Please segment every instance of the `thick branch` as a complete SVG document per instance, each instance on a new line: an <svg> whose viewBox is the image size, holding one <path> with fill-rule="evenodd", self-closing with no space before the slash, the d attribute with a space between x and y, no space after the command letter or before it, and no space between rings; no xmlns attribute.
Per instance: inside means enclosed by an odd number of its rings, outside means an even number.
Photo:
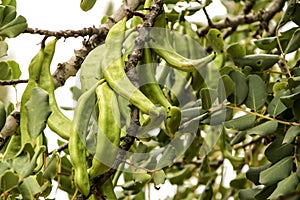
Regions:
<svg viewBox="0 0 300 200"><path fill-rule="evenodd" d="M75 76L77 72L80 68L82 63L89 52L104 41L107 35L110 28L117 22L124 18L126 14L128 9L131 10L135 10L142 2L142 0L133 0L129 1L125 1L117 11L109 18L108 17L108 21L99 28L97 34L92 35L89 39L88 41L84 41L83 44L82 48L80 50L76 50L75 49L74 54L69 60L69 61L62 63L59 64L57 70L53 73L54 83L56 88L61 86L64 85L65 81L71 76Z"/></svg>
<svg viewBox="0 0 300 200"><path fill-rule="evenodd" d="M145 20L142 26L139 30L139 35L135 41L135 45L133 51L128 60L126 64L126 69L128 77L132 81L134 85L138 87L138 80L135 68L142 56L142 53L145 42L149 39L150 30L149 27L152 27L156 18L160 13L163 6L163 0L154 0L149 13L145 16ZM112 168L107 172L94 180L95 184L92 189L96 194L97 191L103 184L107 180L115 173L119 166L125 159L126 153L134 142L138 127L139 122L138 118L139 112L136 107L132 107L131 118L130 126L127 131L127 135L125 136L121 145L120 146L120 150L114 163Z"/></svg>
<svg viewBox="0 0 300 200"><path fill-rule="evenodd" d="M276 13L281 11L284 6L285 2L285 0L274 0L267 8L266 10L262 10L256 13L252 13L245 15L241 15L234 17L230 18L226 18L223 20L219 22L214 23L214 28L221 29L223 29L231 27L236 27L240 25L246 24L250 24L258 21L267 22L268 22L273 18ZM198 35L202 37L203 36L208 32L211 27L207 26L198 30L197 31Z"/></svg>
<svg viewBox="0 0 300 200"><path fill-rule="evenodd" d="M84 28L81 30L72 30L56 31L42 30L35 28L27 28L27 29L24 33L36 34L43 35L48 37L53 36L57 38L63 38L74 37L78 37L83 36L81 37L87 36L91 36L95 34L99 35L99 29L94 27L90 27L88 28Z"/></svg>

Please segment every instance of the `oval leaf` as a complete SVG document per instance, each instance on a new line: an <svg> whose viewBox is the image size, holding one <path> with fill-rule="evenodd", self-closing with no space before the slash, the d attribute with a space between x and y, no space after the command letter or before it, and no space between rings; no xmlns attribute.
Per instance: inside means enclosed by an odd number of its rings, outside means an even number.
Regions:
<svg viewBox="0 0 300 200"><path fill-rule="evenodd" d="M35 140L40 133L44 130L46 126L46 122L48 118L51 113L51 109L49 103L49 98L48 93L47 93L43 90L40 88L34 88L31 95L30 99L26 102L25 107L27 111L27 116L28 120L27 123L28 131L30 135L31 139Z"/></svg>
<svg viewBox="0 0 300 200"><path fill-rule="evenodd" d="M297 176L295 172L294 174L293 174L279 182L276 189L274 191L268 199L277 199L281 196L287 195L293 193L298 185L299 181Z"/></svg>
<svg viewBox="0 0 300 200"><path fill-rule="evenodd" d="M278 126L278 122L276 121L268 121L266 122L265 122L248 130L247 131L248 134L253 135L255 134L264 137L275 132L276 131Z"/></svg>
<svg viewBox="0 0 300 200"><path fill-rule="evenodd" d="M249 88L248 87L246 77L242 72L235 70L229 74L230 77L233 81L235 85L235 89L232 95L229 96L228 100L232 103L239 105L243 103L247 97Z"/></svg>
<svg viewBox="0 0 300 200"><path fill-rule="evenodd" d="M289 176L292 170L293 166L293 158L290 156L281 160L269 168L261 172L260 175L259 182L262 184L267 185L271 185L276 183L280 181Z"/></svg>
<svg viewBox="0 0 300 200"><path fill-rule="evenodd" d="M300 125L296 125L298 126L291 126L287 131L284 138L283 143L292 143L294 140L296 136L300 135Z"/></svg>
<svg viewBox="0 0 300 200"><path fill-rule="evenodd" d="M264 104L266 100L267 95L266 91L266 87L264 82L259 76L255 75L249 75L248 78L248 85L249 89L248 94L246 101L246 106L250 108L255 111L261 108Z"/></svg>

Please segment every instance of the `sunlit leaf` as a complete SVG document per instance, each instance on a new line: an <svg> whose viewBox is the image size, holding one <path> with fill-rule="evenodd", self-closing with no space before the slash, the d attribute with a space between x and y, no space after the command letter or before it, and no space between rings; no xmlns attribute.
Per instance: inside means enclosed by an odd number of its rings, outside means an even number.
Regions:
<svg viewBox="0 0 300 200"><path fill-rule="evenodd" d="M27 125L30 136L34 141L40 133L41 135L42 131L46 128L46 123L47 119L51 113L51 109L49 103L49 98L48 93L47 93L43 90L39 88L34 88L31 95L30 99L26 102L25 106L27 110L28 125Z"/></svg>

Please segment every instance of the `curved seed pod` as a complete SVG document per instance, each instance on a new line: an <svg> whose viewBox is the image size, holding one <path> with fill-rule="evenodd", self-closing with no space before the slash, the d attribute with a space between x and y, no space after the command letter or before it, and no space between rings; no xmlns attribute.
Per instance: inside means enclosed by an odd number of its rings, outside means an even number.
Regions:
<svg viewBox="0 0 300 200"><path fill-rule="evenodd" d="M85 142L87 130L91 115L94 108L96 102L96 98L95 91L98 85L104 82L103 78L94 86L89 90L80 96L76 107L74 113L74 115L71 126L69 144L68 146L70 154L71 161L74 168L74 181L76 186L83 195L88 195L90 190L90 185L89 178L87 170L86 157L86 151Z"/></svg>
<svg viewBox="0 0 300 200"><path fill-rule="evenodd" d="M56 133L61 137L68 140L69 138L69 133L71 126L71 120L69 119L62 113L57 104L54 92L55 88L52 76L50 71L50 67L52 59L54 55L56 42L57 40L55 39L46 44L45 48L44 49L44 59L41 70L39 80L39 87L43 89L48 92L49 97L49 101L51 108L52 112L49 117L47 121L49 128Z"/></svg>
<svg viewBox="0 0 300 200"><path fill-rule="evenodd" d="M81 0L80 4L80 8L84 11L87 11L93 8L93 7L96 2L96 0Z"/></svg>
<svg viewBox="0 0 300 200"><path fill-rule="evenodd" d="M144 82L146 84L141 84L141 91L155 104L159 104L163 106L166 110L167 114L167 118L165 124L167 132L171 135L174 135L175 133L178 129L180 124L181 118L181 112L179 108L175 106L172 106L171 104L164 95L162 91L155 78L152 61L154 61L151 52L152 54L151 49L147 48L147 45L144 50L143 57L141 63L139 67L139 76L140 80Z"/></svg>
<svg viewBox="0 0 300 200"><path fill-rule="evenodd" d="M235 64L240 67L249 66L257 70L265 70L272 67L272 66L278 62L280 58L278 55L262 54L259 54L255 55L249 55L233 59Z"/></svg>
<svg viewBox="0 0 300 200"><path fill-rule="evenodd" d="M20 121L21 141L21 146L23 147L26 143L30 143L32 142L29 134L27 128L27 120L28 122L27 115L27 110L25 107L25 105L30 98L32 92L34 88L38 87L38 83L40 75L41 68L44 60L44 53L43 49L40 49L38 53L34 56L30 63L29 68L29 78L28 83L25 89L21 99L21 104L20 113L22 113L22 115L20 115Z"/></svg>
<svg viewBox="0 0 300 200"><path fill-rule="evenodd" d="M159 104L166 108L171 107L171 103L167 100L162 91L155 78L153 62L155 62L153 59L151 49L149 49L146 45L145 47L142 58L141 63L142 64L138 67L138 71L140 82L140 90L155 104Z"/></svg>
<svg viewBox="0 0 300 200"><path fill-rule="evenodd" d="M116 95L106 82L105 82L97 87L96 92L99 111L98 122L97 142L95 155L92 161L92 166L88 171L91 179L104 173L112 166L114 162L118 152L118 148L120 141L120 135L121 131L120 126L120 114Z"/></svg>
<svg viewBox="0 0 300 200"><path fill-rule="evenodd" d="M148 41L152 49L170 65L175 68L179 70L186 71L192 71L196 69L199 69L203 67L208 63L212 61L216 56L215 52L209 55L202 58L196 59L189 59L177 53L172 47L169 42L169 37L167 32L165 28L165 15L164 13L160 15L159 15L156 21L154 26L157 27L163 27L161 28L152 28L150 33L152 40Z"/></svg>
<svg viewBox="0 0 300 200"><path fill-rule="evenodd" d="M129 100L129 101L143 112L147 114L152 114L156 116L162 115L161 114L154 104L137 88L134 86L128 78L124 70L124 64L121 52L122 44L123 41L126 23L126 18L125 18L112 27L107 36L105 45L107 50L106 54L107 56L103 63L112 63L108 65L106 64L102 64L102 69L104 77L112 89L125 98Z"/></svg>
<svg viewBox="0 0 300 200"><path fill-rule="evenodd" d="M201 68L203 69L193 71L191 74L191 84L194 91L198 92L202 89L201 88L207 87L203 75L207 73L206 71L207 69L205 68ZM194 59L198 57L203 56L205 55L205 51L199 46L198 42L197 42L189 36L185 37L187 38L189 50L189 54L191 59Z"/></svg>

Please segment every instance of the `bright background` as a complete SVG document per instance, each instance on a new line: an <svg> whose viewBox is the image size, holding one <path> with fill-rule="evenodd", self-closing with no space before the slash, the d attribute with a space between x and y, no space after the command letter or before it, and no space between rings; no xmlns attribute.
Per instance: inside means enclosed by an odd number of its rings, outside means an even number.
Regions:
<svg viewBox="0 0 300 200"><path fill-rule="evenodd" d="M29 27L53 31L57 31L69 29L74 30L79 30L83 28L93 26L98 27L110 0L98 0L93 9L87 12L83 12L79 7L80 0L27 0L25 1L19 0L17 7L18 15L23 15L27 20ZM32 58L39 50L40 46L39 44L43 37L39 35L23 34L16 38L8 39L9 47L9 56L3 59L14 59L19 63L22 73L21 79L28 79L28 66ZM71 58L75 49L81 49L83 37L78 38L74 38L60 39L57 45L56 52L52 64L51 71L54 72L56 70L57 64L67 61ZM68 79L64 87L58 88L55 92L59 106L72 107L73 105L72 95L69 89L71 86L78 85L78 79L74 77ZM155 190L154 187L150 187L147 191L149 199L165 199L168 194L172 194L177 189L169 183L167 183L162 186L160 190ZM210 16L222 15L226 14L225 8L221 5L219 0L214 0L212 4L206 9ZM14 103L19 102L26 84L19 84L17 87L17 97L14 89L10 88L10 100ZM56 139L58 138L48 130L45 131L50 144L49 151L57 148ZM67 195L63 192L54 190L49 198L68 199ZM201 10L193 16L193 21L197 21L206 22L206 18ZM113 0L115 10L121 5L122 1L120 0ZM63 111L71 118L72 118L72 113ZM227 171L229 174L231 170L229 166ZM230 180L228 180L223 184L228 184Z"/></svg>

